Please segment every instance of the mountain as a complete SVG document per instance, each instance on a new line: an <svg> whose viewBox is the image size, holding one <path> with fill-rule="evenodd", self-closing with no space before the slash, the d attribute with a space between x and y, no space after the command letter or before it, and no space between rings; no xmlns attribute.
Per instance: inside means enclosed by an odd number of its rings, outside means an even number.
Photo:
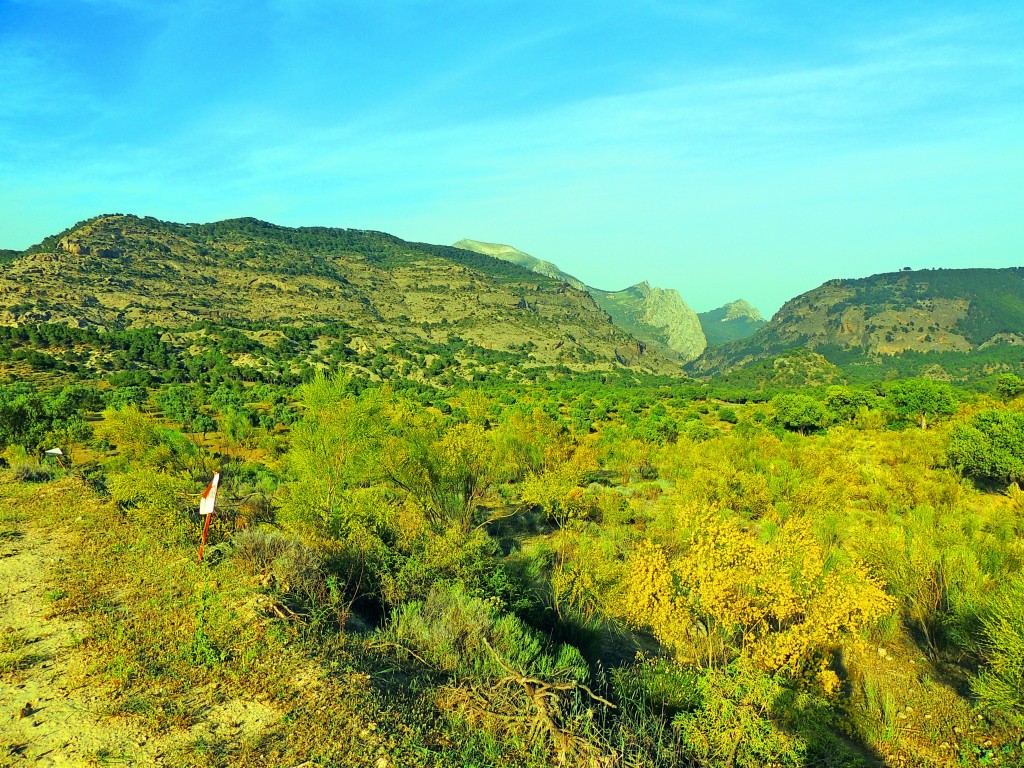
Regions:
<svg viewBox="0 0 1024 768"><path fill-rule="evenodd" d="M750 338L712 347L688 367L699 376L720 373L797 348L816 350L834 362L875 360L915 353L972 353L998 345L1024 345L1024 268L1001 269L941 269L887 273L854 280L832 280L787 302L773 318Z"/></svg>
<svg viewBox="0 0 1024 768"><path fill-rule="evenodd" d="M460 248L407 242L380 232L316 227L286 228L253 219L237 219L208 224L182 224L116 214L96 217L53 236L0 265L0 325L55 323L107 331L138 328L184 329L209 321L266 334L268 328L344 325L346 344L362 353L372 350L384 353L395 345L411 344L443 354L452 343L517 356L528 366L564 364L577 369L627 367L677 374L680 368L618 328L590 295L565 283L503 260Z"/></svg>
<svg viewBox="0 0 1024 768"><path fill-rule="evenodd" d="M676 290L652 287L645 281L620 291L604 291L592 288L587 289L597 302L623 330L653 346L667 356L685 362L697 358L707 345L697 315L682 299Z"/></svg>
<svg viewBox="0 0 1024 768"><path fill-rule="evenodd" d="M726 343L750 337L766 323L756 308L743 300L736 300L714 310L697 314L709 348Z"/></svg>
<svg viewBox="0 0 1024 768"><path fill-rule="evenodd" d="M511 246L466 239L458 242L455 246L509 261L541 274L564 282L591 295L600 307L609 314L617 326L670 359L685 362L693 360L699 356L707 344L698 316L683 300L676 290L653 287L645 281L620 291L607 291L591 287L560 269L553 263L537 259Z"/></svg>

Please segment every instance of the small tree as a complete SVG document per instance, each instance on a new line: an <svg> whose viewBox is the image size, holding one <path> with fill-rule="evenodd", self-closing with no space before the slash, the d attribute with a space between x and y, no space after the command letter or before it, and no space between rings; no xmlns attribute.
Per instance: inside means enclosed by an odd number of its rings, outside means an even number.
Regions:
<svg viewBox="0 0 1024 768"><path fill-rule="evenodd" d="M869 391L846 386L834 386L828 388L826 396L825 406L833 422L838 423L852 422L863 409L868 409L877 402L878 398L875 394Z"/></svg>
<svg viewBox="0 0 1024 768"><path fill-rule="evenodd" d="M1019 396L1024 393L1024 379L1012 374L1001 374L996 379L995 386L995 390L999 397L1005 401L1009 401Z"/></svg>
<svg viewBox="0 0 1024 768"><path fill-rule="evenodd" d="M200 432L205 441L208 432L216 431L218 427L216 420L211 416L205 413L200 412L192 421L192 429L196 432Z"/></svg>
<svg viewBox="0 0 1024 768"><path fill-rule="evenodd" d="M198 412L194 402L193 388L188 385L172 385L157 396L157 404L167 417L179 422L187 429Z"/></svg>
<svg viewBox="0 0 1024 768"><path fill-rule="evenodd" d="M922 429L926 429L930 419L953 414L956 410L956 398L952 388L947 384L926 379L913 379L893 383L886 389L886 400L900 421L917 421Z"/></svg>
<svg viewBox="0 0 1024 768"><path fill-rule="evenodd" d="M828 424L828 415L823 405L812 397L806 395L792 394L781 394L773 398L771 402L775 409L774 422L787 430L805 434L823 429Z"/></svg>

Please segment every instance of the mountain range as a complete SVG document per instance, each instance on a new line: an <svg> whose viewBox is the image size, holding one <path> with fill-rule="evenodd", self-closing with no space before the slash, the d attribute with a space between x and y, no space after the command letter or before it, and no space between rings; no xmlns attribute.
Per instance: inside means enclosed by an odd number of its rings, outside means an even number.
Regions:
<svg viewBox="0 0 1024 768"><path fill-rule="evenodd" d="M355 348L384 350L397 343L422 342L445 346L452 338L498 352L516 351L531 364L593 368L625 366L652 372L678 373L679 367L616 326L590 295L563 282L499 259L458 248L407 242L383 233L350 229L280 227L253 219L238 219L209 224L180 224L117 214L96 217L46 239L0 267L0 324L56 323L107 330L147 327L182 328L207 320L241 327L346 324Z"/></svg>
<svg viewBox="0 0 1024 768"><path fill-rule="evenodd" d="M578 278L565 272L551 262L538 259L512 246L465 239L455 243L457 247L496 257L520 265L537 273L560 280L592 296L601 308L607 312L618 326L670 359L686 363L697 359L708 346L751 335L765 323L758 312L745 301L737 301L699 316L688 306L677 290L654 287L647 281L616 291L603 290L588 285Z"/></svg>
<svg viewBox="0 0 1024 768"><path fill-rule="evenodd" d="M577 370L631 369L642 372L703 377L724 374L796 351L812 351L830 365L875 365L937 353L998 359L998 369L1024 344L1024 268L901 271L852 280L833 280L786 303L767 324L749 304L740 300L698 316L674 289L654 288L646 281L619 291L598 290L549 263L508 246L467 239L451 246L408 242L382 232L317 227L287 228L248 218L205 224L181 224L112 213L86 220L23 251L0 251L0 325L59 324L100 331L147 328L183 331L211 322L238 329L260 347L282 343L287 328L306 328L314 350L341 347L363 357L390 356L395 367L411 360L425 370L437 356L460 358L464 375L502 359L519 367L562 366ZM247 352L246 366L271 365Z"/></svg>

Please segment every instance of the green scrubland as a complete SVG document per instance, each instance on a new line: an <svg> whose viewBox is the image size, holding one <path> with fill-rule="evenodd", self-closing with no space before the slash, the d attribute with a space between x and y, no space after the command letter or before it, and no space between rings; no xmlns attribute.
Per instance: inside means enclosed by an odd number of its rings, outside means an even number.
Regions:
<svg viewBox="0 0 1024 768"><path fill-rule="evenodd" d="M411 765L875 766L1021 765L1024 703L1024 381L1011 374L978 379L971 391L922 378L859 386L780 387L759 393L625 373L534 372L530 377L459 378L448 385L309 372L303 383L269 383L216 375L214 358L193 380L102 383L39 378L0 386L0 438L7 467L0 493L6 507L32 507L71 526L79 542L54 578L55 614L79 618L91 627L81 651L91 683L108 693L114 712L164 734L188 727L197 706L187 693L205 685L215 697L259 696L281 716L254 736L187 742L172 758L182 765L390 764ZM224 476L205 563L193 562L201 524L196 500L215 470ZM66 470L38 457L53 443L69 453Z"/></svg>

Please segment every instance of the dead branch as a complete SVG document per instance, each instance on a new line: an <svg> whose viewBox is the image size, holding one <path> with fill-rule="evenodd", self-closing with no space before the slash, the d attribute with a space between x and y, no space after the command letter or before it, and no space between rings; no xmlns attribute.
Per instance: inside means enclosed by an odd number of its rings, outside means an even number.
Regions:
<svg viewBox="0 0 1024 768"><path fill-rule="evenodd" d="M498 654L485 637L481 640L507 675L494 687L519 686L533 710L533 717L526 724L531 735L545 733L553 744L558 762L565 764L573 755L595 757L600 750L597 746L567 730L561 722L563 707L562 694L582 690L593 700L609 708L615 708L614 704L596 694L587 686L577 682L553 682L519 673ZM490 702L492 695L478 691L478 695L485 701Z"/></svg>

